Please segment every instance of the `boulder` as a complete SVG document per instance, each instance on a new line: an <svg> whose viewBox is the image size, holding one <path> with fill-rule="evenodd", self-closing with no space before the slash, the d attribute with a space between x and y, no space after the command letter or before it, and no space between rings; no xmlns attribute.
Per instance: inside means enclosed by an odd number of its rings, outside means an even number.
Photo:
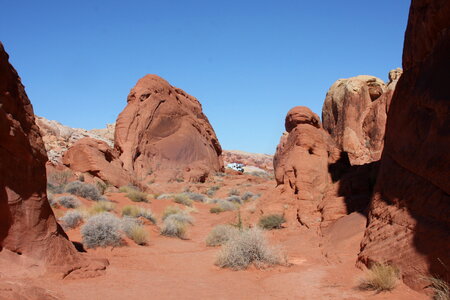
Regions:
<svg viewBox="0 0 450 300"><path fill-rule="evenodd" d="M99 178L105 182L117 187L128 185L131 183L131 176L123 168L123 163L118 158L118 153L113 149L108 146L108 144L103 141L90 138L82 138L75 143L68 151L64 153L62 160L63 164L73 170L78 172L87 173Z"/></svg>
<svg viewBox="0 0 450 300"><path fill-rule="evenodd" d="M448 149L450 144L450 93L448 87L450 64L450 2L446 0L413 0L411 5L403 52L403 74L398 83L389 109L384 150L381 160L380 169L370 209L368 224L361 246L359 261L369 265L374 262L388 261L399 268L405 283L415 288L423 288L428 283L423 279L427 276L437 276L449 281L450 255L450 153Z"/></svg>
<svg viewBox="0 0 450 300"><path fill-rule="evenodd" d="M183 180L195 182L204 181L210 173L223 171L222 150L214 131L207 118L202 111L202 107L199 101L182 90L172 86L165 80L155 75L147 75L139 80L128 96L127 105L117 118L115 133L115 148L119 153L125 169L140 179L144 179L148 176L154 176L158 180Z"/></svg>
<svg viewBox="0 0 450 300"><path fill-rule="evenodd" d="M75 271L80 272L89 269L94 272L105 268L105 264L100 264L93 268L77 251L57 222L47 199L46 190L46 174L45 165L47 157L43 142L34 118L33 108L26 94L20 79L16 71L8 62L9 57L0 42L0 175L0 229L0 257L8 256L8 260L2 259L0 269L5 270L4 262L11 262L16 258L37 260L34 266L41 264L48 270L52 270L66 276Z"/></svg>
<svg viewBox="0 0 450 300"><path fill-rule="evenodd" d="M323 107L322 112L323 127L328 131L336 143L337 147L348 154L351 165L361 165L375 161L380 159L383 147L384 135L387 113L390 101L396 83L401 74L401 69L397 69L389 72L390 81L387 86L381 79L373 76L362 75L346 79L341 79L335 82L328 91Z"/></svg>

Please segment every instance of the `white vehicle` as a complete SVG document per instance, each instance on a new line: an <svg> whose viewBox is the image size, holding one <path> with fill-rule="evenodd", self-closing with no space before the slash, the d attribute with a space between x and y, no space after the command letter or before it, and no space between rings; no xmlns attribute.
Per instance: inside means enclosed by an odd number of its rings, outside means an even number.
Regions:
<svg viewBox="0 0 450 300"><path fill-rule="evenodd" d="M238 163L229 163L227 166L227 168L235 170L243 173L244 171L244 164Z"/></svg>

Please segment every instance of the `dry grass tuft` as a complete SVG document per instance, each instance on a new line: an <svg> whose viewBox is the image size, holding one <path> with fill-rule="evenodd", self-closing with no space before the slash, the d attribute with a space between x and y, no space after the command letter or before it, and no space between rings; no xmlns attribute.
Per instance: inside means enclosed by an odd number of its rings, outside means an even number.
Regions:
<svg viewBox="0 0 450 300"><path fill-rule="evenodd" d="M235 227L230 225L216 225L208 235L206 239L206 245L214 247L215 246L219 246L227 242L233 235L238 234L239 234L239 230Z"/></svg>
<svg viewBox="0 0 450 300"><path fill-rule="evenodd" d="M395 288L398 277L398 270L394 267L388 264L384 263L375 263L367 272L366 277L362 279L358 287L362 290L371 290L379 292L387 291L391 291Z"/></svg>
<svg viewBox="0 0 450 300"><path fill-rule="evenodd" d="M430 278L426 278L430 281L430 286L429 286L433 291L434 294L433 297L434 300L450 300L450 288L448 283L444 280L440 278L436 277L428 277Z"/></svg>

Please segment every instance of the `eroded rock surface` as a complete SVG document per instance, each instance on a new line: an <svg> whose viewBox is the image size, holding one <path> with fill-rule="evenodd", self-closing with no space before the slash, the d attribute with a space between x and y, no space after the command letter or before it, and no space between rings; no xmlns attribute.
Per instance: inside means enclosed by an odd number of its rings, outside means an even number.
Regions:
<svg viewBox="0 0 450 300"><path fill-rule="evenodd" d="M201 105L197 99L189 95L182 90L172 86L165 80L155 75L147 75L139 80L128 96L127 105L117 118L115 136L115 147L119 153L125 169L140 179L154 175L157 180L161 178L171 180L204 181L210 172L223 171L222 149L214 132L207 118L203 113Z"/></svg>
<svg viewBox="0 0 450 300"><path fill-rule="evenodd" d="M426 284L424 277L429 275L438 276L448 280L450 261L450 153L448 149L450 144L450 93L448 87L450 61L450 2L445 0L434 1L420 0L412 0L403 53L403 74L399 81L389 110L384 151L382 156L380 169L370 210L368 227L363 240L359 260L367 264L377 261L388 261L400 268L404 281L412 287L421 288Z"/></svg>

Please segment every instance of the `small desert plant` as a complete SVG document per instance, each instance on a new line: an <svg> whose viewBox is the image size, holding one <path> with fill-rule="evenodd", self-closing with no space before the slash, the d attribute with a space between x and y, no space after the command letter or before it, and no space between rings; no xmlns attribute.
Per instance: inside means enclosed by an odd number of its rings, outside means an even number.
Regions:
<svg viewBox="0 0 450 300"><path fill-rule="evenodd" d="M224 212L224 210L222 208L218 207L214 207L210 208L210 213L213 213L218 214L222 212Z"/></svg>
<svg viewBox="0 0 450 300"><path fill-rule="evenodd" d="M107 201L99 201L95 203L89 210L91 214L98 214L100 213L113 211L115 208L115 204L111 202Z"/></svg>
<svg viewBox="0 0 450 300"><path fill-rule="evenodd" d="M219 207L220 208L224 211L229 211L236 210L238 206L234 203L226 200L221 200L217 203Z"/></svg>
<svg viewBox="0 0 450 300"><path fill-rule="evenodd" d="M230 189L228 195L231 196L238 196L240 195L240 191L236 189Z"/></svg>
<svg viewBox="0 0 450 300"><path fill-rule="evenodd" d="M229 196L231 197L227 197L225 200L229 202L233 202L235 203L242 204L243 202L241 198L242 197L236 196Z"/></svg>
<svg viewBox="0 0 450 300"><path fill-rule="evenodd" d="M84 174L80 174L78 177L78 181L83 182L85 181L85 177Z"/></svg>
<svg viewBox="0 0 450 300"><path fill-rule="evenodd" d="M120 220L112 214L106 212L94 216L88 219L85 225L82 225L81 232L83 243L87 248L91 248L111 246L115 246L120 245L122 238L120 231Z"/></svg>
<svg viewBox="0 0 450 300"><path fill-rule="evenodd" d="M148 199L147 194L143 192L137 191L129 191L126 196L132 201L135 202L149 202Z"/></svg>
<svg viewBox="0 0 450 300"><path fill-rule="evenodd" d="M174 195L172 194L162 194L158 196L155 198L159 200L164 199L169 199L174 197Z"/></svg>
<svg viewBox="0 0 450 300"><path fill-rule="evenodd" d="M208 235L206 239L206 242L207 246L219 246L223 244L229 240L232 236L239 233L238 229L236 227L229 225L218 225L213 228L213 229Z"/></svg>
<svg viewBox="0 0 450 300"><path fill-rule="evenodd" d="M81 205L80 201L75 197L70 195L68 196L62 196L57 198L56 201L62 206L66 208L76 208L80 206Z"/></svg>
<svg viewBox="0 0 450 300"><path fill-rule="evenodd" d="M255 197L255 194L249 191L245 192L241 197L241 199L244 201L248 201L254 198L252 197Z"/></svg>
<svg viewBox="0 0 450 300"><path fill-rule="evenodd" d="M162 220L164 220L169 216L173 214L181 213L182 211L179 207L173 206L169 206L165 208L162 215Z"/></svg>
<svg viewBox="0 0 450 300"><path fill-rule="evenodd" d="M358 287L363 290L373 290L379 292L386 291L390 291L395 288L398 277L398 270L394 267L388 264L384 263L374 263L367 272L366 277L362 279Z"/></svg>
<svg viewBox="0 0 450 300"><path fill-rule="evenodd" d="M230 268L234 270L245 269L252 263L259 267L274 265L283 263L283 260L279 253L270 247L267 243L263 231L257 228L248 229L240 231L236 234L231 235L228 241L223 246L216 259L216 265L225 268Z"/></svg>
<svg viewBox="0 0 450 300"><path fill-rule="evenodd" d="M68 183L65 188L65 192L96 201L99 201L104 199L97 188L94 185L78 181L75 181Z"/></svg>
<svg viewBox="0 0 450 300"><path fill-rule="evenodd" d="M51 185L60 187L65 185L68 181L71 176L72 176L72 172L70 170L67 170L63 171L58 171L50 173L48 175L47 179L48 181Z"/></svg>
<svg viewBox="0 0 450 300"><path fill-rule="evenodd" d="M282 224L286 221L283 215L275 214L265 216L261 217L258 223L258 226L264 229L270 230L274 229L278 229L282 228Z"/></svg>
<svg viewBox="0 0 450 300"><path fill-rule="evenodd" d="M129 238L133 240L136 244L140 245L144 245L147 244L148 240L148 233L138 220L134 218L130 217L124 217L121 221L121 228Z"/></svg>
<svg viewBox="0 0 450 300"><path fill-rule="evenodd" d="M125 216L129 216L135 218L143 217L144 218L150 221L155 224L156 223L156 219L151 211L142 207L139 207L130 205L128 206L124 206L122 210L122 215Z"/></svg>
<svg viewBox="0 0 450 300"><path fill-rule="evenodd" d="M220 186L216 185L215 186L211 186L207 191L206 193L209 197L213 197L217 191L218 190L220 189Z"/></svg>
<svg viewBox="0 0 450 300"><path fill-rule="evenodd" d="M67 228L74 228L78 226L83 220L83 216L81 212L75 210L69 210L71 211L67 211L63 217L59 219L64 223L64 227Z"/></svg>
<svg viewBox="0 0 450 300"><path fill-rule="evenodd" d="M97 181L96 184L96 186L99 191L102 195L105 194L106 190L108 187L109 186L105 183L101 181Z"/></svg>
<svg viewBox="0 0 450 300"><path fill-rule="evenodd" d="M180 204L191 207L193 203L193 201L185 194L179 194L174 196L174 202Z"/></svg>
<svg viewBox="0 0 450 300"><path fill-rule="evenodd" d="M208 200L208 198L204 195L198 193L192 192L185 192L184 194L190 199L197 202L207 202Z"/></svg>
<svg viewBox="0 0 450 300"><path fill-rule="evenodd" d="M141 190L137 187L132 185L128 185L126 186L122 186L119 188L119 192L124 193L128 193L136 191L140 191Z"/></svg>
<svg viewBox="0 0 450 300"><path fill-rule="evenodd" d="M450 300L450 287L448 283L444 280L438 277L428 277L430 278L426 278L430 281L430 283L429 287L433 290L434 293L433 298L435 300Z"/></svg>
<svg viewBox="0 0 450 300"><path fill-rule="evenodd" d="M162 229L161 230L161 234L167 236L180 237L178 238L185 239L186 228L188 224L193 224L193 218L185 212L180 212L168 215L164 220Z"/></svg>

